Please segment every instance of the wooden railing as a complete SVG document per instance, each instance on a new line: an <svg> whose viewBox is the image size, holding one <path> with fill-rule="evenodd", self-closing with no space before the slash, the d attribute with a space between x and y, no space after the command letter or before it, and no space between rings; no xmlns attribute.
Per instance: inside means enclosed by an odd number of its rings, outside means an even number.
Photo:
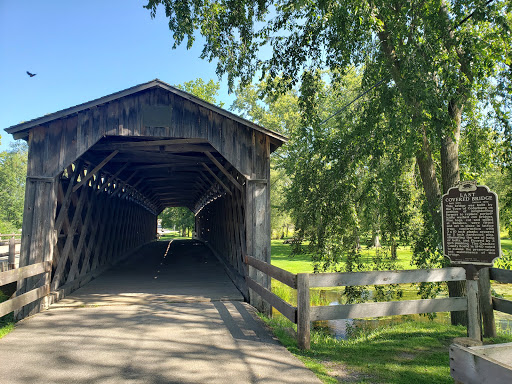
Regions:
<svg viewBox="0 0 512 384"><path fill-rule="evenodd" d="M9 247L8 252L1 252L0 257L8 256L7 260L0 260L0 272L13 269L15 268L15 261L16 255L19 255L19 252L16 251L16 244L21 244L21 239L16 239L16 237L21 237L20 232L15 234L0 234L0 245L8 245ZM5 238L8 240L3 240Z"/></svg>
<svg viewBox="0 0 512 384"><path fill-rule="evenodd" d="M322 273L318 274L304 273L294 274L269 264L250 256L246 256L246 264L279 281L297 290L297 308L291 305L251 278L246 276L247 286L291 321L297 324L297 335L299 347L308 350L310 346L310 321L359 318L455 311L468 311L468 331L469 337L480 339L480 327L477 320L478 312L478 288L475 280L468 280L468 293L466 297L460 297L382 302L343 305L315 306L310 306L310 288L373 285L384 285L429 282L461 281L466 280L466 270L460 267L424 270L384 271L345 273Z"/></svg>
<svg viewBox="0 0 512 384"><path fill-rule="evenodd" d="M28 304L33 302L49 294L50 290L49 284L29 291L25 293L0 303L0 317L17 310ZM0 272L0 287L15 282L38 275L49 272L51 267L51 262L43 262L4 272Z"/></svg>
<svg viewBox="0 0 512 384"><path fill-rule="evenodd" d="M512 270L507 270L494 268L490 268L489 271L490 279L496 281L500 283L512 284ZM493 309L498 311L512 315L512 301L492 296L492 303Z"/></svg>

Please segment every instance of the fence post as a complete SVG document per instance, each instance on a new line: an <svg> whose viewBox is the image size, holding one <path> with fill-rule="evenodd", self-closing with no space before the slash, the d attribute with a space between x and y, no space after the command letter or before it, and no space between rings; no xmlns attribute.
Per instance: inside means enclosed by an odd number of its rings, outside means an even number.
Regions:
<svg viewBox="0 0 512 384"><path fill-rule="evenodd" d="M490 280L490 273L489 268L484 268L479 270L478 289L479 289L480 307L482 315L483 323L483 337L496 337L496 328L492 300Z"/></svg>
<svg viewBox="0 0 512 384"><path fill-rule="evenodd" d="M16 255L15 246L15 239L13 235L9 240L9 246L8 265L8 270L15 269L15 253Z"/></svg>
<svg viewBox="0 0 512 384"><path fill-rule="evenodd" d="M468 308L467 312L468 318L468 337L477 340L482 340L481 317L479 305L478 284L478 272L473 265L466 267L466 282L467 294Z"/></svg>
<svg viewBox="0 0 512 384"><path fill-rule="evenodd" d="M298 346L302 349L310 349L310 292L309 273L299 273L297 276L297 328Z"/></svg>

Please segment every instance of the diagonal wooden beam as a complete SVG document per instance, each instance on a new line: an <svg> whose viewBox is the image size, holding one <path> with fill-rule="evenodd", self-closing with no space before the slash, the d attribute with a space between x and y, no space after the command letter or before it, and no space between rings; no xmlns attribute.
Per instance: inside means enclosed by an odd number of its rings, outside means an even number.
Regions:
<svg viewBox="0 0 512 384"><path fill-rule="evenodd" d="M143 175L137 182L133 184L133 188L136 188L141 182L145 180L145 178Z"/></svg>
<svg viewBox="0 0 512 384"><path fill-rule="evenodd" d="M78 183L73 187L73 192L75 192L91 178L97 172L102 168L115 156L120 152L116 150L115 150L108 156L90 172L88 172L86 176Z"/></svg>
<svg viewBox="0 0 512 384"><path fill-rule="evenodd" d="M220 179L203 161L202 163L202 165L215 179L226 191L230 196L232 196L232 192L229 189Z"/></svg>
<svg viewBox="0 0 512 384"><path fill-rule="evenodd" d="M133 178L134 177L138 174L139 170L137 170L131 174L125 181L126 184L128 184Z"/></svg>
<svg viewBox="0 0 512 384"><path fill-rule="evenodd" d="M81 224L82 218L81 214L83 208L87 203L89 199L88 194L89 190L82 190L79 199L72 221L69 231L67 235L64 247L59 259L57 267L53 275L53 279L51 285L52 290L57 289L61 284L62 275L64 271L68 258L75 252L75 248L73 243L75 234L78 228Z"/></svg>
<svg viewBox="0 0 512 384"><path fill-rule="evenodd" d="M68 214L68 210L72 199L72 189L74 184L77 181L78 177L81 173L82 162L83 161L79 160L75 168L74 174L69 176L69 182L68 187L61 203L61 208L58 216L55 222L55 228L58 234L60 234L61 229ZM58 184L62 187L61 183Z"/></svg>
<svg viewBox="0 0 512 384"><path fill-rule="evenodd" d="M243 188L238 182L224 167L210 152L205 152L205 154L219 169L235 186L237 188L241 191L243 191Z"/></svg>
<svg viewBox="0 0 512 384"><path fill-rule="evenodd" d="M115 178L119 176L119 174L127 168L130 164L130 162L128 162L126 163L118 169L118 171L112 175L103 183L101 185L99 189L102 190L107 185L112 182Z"/></svg>
<svg viewBox="0 0 512 384"><path fill-rule="evenodd" d="M215 184L208 176L201 171L199 169L199 173L203 180L204 179L206 181L212 186Z"/></svg>

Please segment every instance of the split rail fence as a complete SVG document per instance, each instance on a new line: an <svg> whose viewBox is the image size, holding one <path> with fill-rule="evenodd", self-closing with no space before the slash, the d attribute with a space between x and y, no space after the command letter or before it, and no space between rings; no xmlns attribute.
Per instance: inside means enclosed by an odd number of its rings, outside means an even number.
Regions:
<svg viewBox="0 0 512 384"><path fill-rule="evenodd" d="M490 279L500 283L508 284L512 284L512 270L508 270L493 268L489 268L489 275ZM508 314L512 315L512 301L497 297L492 296L492 306L494 310L502 312Z"/></svg>
<svg viewBox="0 0 512 384"><path fill-rule="evenodd" d="M0 272L1 272L13 269L16 267L16 255L19 255L19 252L16 251L16 245L21 243L21 232L16 234L0 234L0 246L5 245L9 245L8 252L0 252L0 259L7 256L7 260L0 260ZM3 239L7 238L7 240Z"/></svg>
<svg viewBox="0 0 512 384"><path fill-rule="evenodd" d="M305 349L310 349L310 321L377 317L440 312L463 311L468 311L468 336L475 339L481 339L481 329L479 311L479 291L478 280L466 280L466 270L461 267L454 267L439 269L391 271L381 271L346 273L322 273L318 274L306 273L294 274L269 264L250 256L245 257L246 264L260 272L297 290L297 307L293 306L258 283L247 275L247 286L288 319L297 325L297 335L299 347ZM375 285L407 284L411 283L432 282L461 281L465 280L467 285L467 295L463 297L396 301L341 305L315 306L310 306L310 288ZM501 282L512 282L512 271L491 268L491 279ZM512 302L492 296L492 308L506 313L512 313Z"/></svg>
<svg viewBox="0 0 512 384"><path fill-rule="evenodd" d="M20 280L39 275L50 273L51 269L51 261L39 263L3 272L0 272L0 288L8 284L16 282ZM0 317L20 309L24 306L44 297L48 295L50 291L50 285L47 284L10 299L1 303L0 304Z"/></svg>

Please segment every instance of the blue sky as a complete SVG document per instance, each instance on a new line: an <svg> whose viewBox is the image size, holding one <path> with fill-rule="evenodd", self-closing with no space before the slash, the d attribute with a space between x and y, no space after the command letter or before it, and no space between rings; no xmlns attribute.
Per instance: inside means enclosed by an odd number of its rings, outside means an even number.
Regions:
<svg viewBox="0 0 512 384"><path fill-rule="evenodd" d="M182 46L175 50L172 49L173 42L164 11L159 12L155 19L151 19L150 12L142 7L147 3L143 0L91 0L87 1L39 0L0 0L0 151L7 149L13 138L2 129L29 120L158 78L170 84L178 84L201 77L206 81L210 79L219 81L215 72L216 63L199 59L203 43L198 38L191 51ZM233 95L228 95L226 77L221 82L220 99L228 107L234 99ZM38 74L31 79L26 71Z"/></svg>

